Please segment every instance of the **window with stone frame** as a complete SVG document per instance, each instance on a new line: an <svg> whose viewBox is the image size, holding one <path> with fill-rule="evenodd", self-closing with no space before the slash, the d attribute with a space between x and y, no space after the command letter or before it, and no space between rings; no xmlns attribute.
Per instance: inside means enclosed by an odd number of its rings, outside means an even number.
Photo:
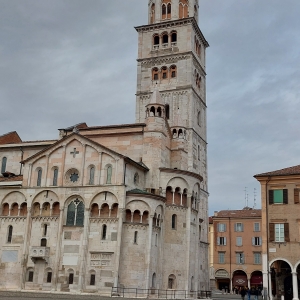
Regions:
<svg viewBox="0 0 300 300"><path fill-rule="evenodd" d="M243 223L237 222L239 223L236 223L234 224L234 228L236 232L243 232L244 231L244 227Z"/></svg>
<svg viewBox="0 0 300 300"><path fill-rule="evenodd" d="M254 252L254 264L261 264L261 253L259 252Z"/></svg>
<svg viewBox="0 0 300 300"><path fill-rule="evenodd" d="M289 223L270 223L269 226L269 241L272 242L277 242L279 243L288 242L290 241L289 230Z"/></svg>
<svg viewBox="0 0 300 300"><path fill-rule="evenodd" d="M217 245L220 245L223 246L221 245L225 246L226 244L226 237L217 237Z"/></svg>
<svg viewBox="0 0 300 300"><path fill-rule="evenodd" d="M177 215L175 214L172 215L172 221L171 219L172 225L172 229L174 229L174 231L177 227Z"/></svg>
<svg viewBox="0 0 300 300"><path fill-rule="evenodd" d="M71 201L69 205L68 204L67 215L66 225L69 226L83 226L84 222L84 205L82 201L77 198L75 200Z"/></svg>
<svg viewBox="0 0 300 300"><path fill-rule="evenodd" d="M254 232L260 232L260 223L259 222L255 222L254 225Z"/></svg>
<svg viewBox="0 0 300 300"><path fill-rule="evenodd" d="M11 243L12 241L13 226L11 225L9 225L8 228L7 243Z"/></svg>
<svg viewBox="0 0 300 300"><path fill-rule="evenodd" d="M252 245L255 246L261 246L262 244L262 238L260 237L252 237Z"/></svg>

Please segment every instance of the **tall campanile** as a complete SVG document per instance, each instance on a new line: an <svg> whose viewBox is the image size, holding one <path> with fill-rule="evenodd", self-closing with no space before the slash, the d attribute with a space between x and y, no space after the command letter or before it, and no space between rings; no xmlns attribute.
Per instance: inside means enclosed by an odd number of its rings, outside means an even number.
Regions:
<svg viewBox="0 0 300 300"><path fill-rule="evenodd" d="M208 227L207 148L206 103L206 88L205 55L206 49L209 45L198 26L199 0L149 0L148 7L148 24L136 27L138 35L137 83L136 102L136 123L147 123L144 136L144 152L143 161L150 169L146 183L147 189L155 191L161 189L162 183L171 173L174 177L168 181L166 192L162 191L161 195L166 196L164 232L166 239L160 253L164 267L161 272L160 276L163 288L172 288L172 273L176 279L176 288L187 290L203 290L208 289L208 242L207 237ZM178 218L178 228L167 222L175 217ZM180 183L188 188L182 191L179 187ZM191 180L182 180L185 173ZM182 203L184 197L187 197L187 205ZM172 269L175 261L178 270ZM151 275L149 270L148 282L150 282ZM199 180L195 185L193 178ZM176 197L180 198L177 203L176 207ZM163 127L168 129L163 133Z"/></svg>
<svg viewBox="0 0 300 300"><path fill-rule="evenodd" d="M209 45L198 26L198 19L199 5L198 0L150 0L148 6L148 25L136 27L139 37L138 53L136 105L136 122L144 124L146 117L146 107L151 100L151 96L154 90L158 90L165 106L166 118L172 132L179 126L183 128L187 142L187 163L185 170L199 174L204 178L201 184L202 191L207 191L207 163L206 90L205 51ZM169 167L178 167L172 165Z"/></svg>

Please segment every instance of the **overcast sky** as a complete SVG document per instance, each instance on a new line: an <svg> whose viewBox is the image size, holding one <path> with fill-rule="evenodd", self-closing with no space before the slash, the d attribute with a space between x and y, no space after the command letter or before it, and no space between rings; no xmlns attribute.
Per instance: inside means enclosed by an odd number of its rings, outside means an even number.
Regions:
<svg viewBox="0 0 300 300"><path fill-rule="evenodd" d="M0 102L1 106L0 135L15 129L23 140L54 139L58 137L58 128L67 127L80 122L87 122L89 126L129 123L134 123L136 78L137 34L133 27L147 24L148 0L53 0L49 1L29 0L0 0ZM207 72L208 138L209 206L211 215L214 210L229 209L242 209L245 205L245 186L249 193L249 206L253 206L253 191L257 189L257 208L260 208L260 188L253 175L299 164L300 141L299 137L300 89L300 0L249 0L200 0L199 26L211 46L207 49Z"/></svg>

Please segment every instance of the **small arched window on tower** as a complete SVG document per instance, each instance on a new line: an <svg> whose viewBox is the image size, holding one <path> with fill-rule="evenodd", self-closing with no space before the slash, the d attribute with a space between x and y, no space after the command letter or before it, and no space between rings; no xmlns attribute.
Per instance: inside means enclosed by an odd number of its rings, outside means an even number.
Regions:
<svg viewBox="0 0 300 300"><path fill-rule="evenodd" d="M198 80L198 84L197 85L200 90L201 86L201 76L199 76Z"/></svg>
<svg viewBox="0 0 300 300"><path fill-rule="evenodd" d="M167 8L165 4L162 4L162 19L166 19L167 15Z"/></svg>
<svg viewBox="0 0 300 300"><path fill-rule="evenodd" d="M135 231L134 234L134 244L137 244L138 236L138 231Z"/></svg>
<svg viewBox="0 0 300 300"><path fill-rule="evenodd" d="M171 223L172 229L176 229L177 225L176 222L177 224L177 215L175 214L172 215L172 221L171 219L172 225Z"/></svg>
<svg viewBox="0 0 300 300"><path fill-rule="evenodd" d="M158 68L153 68L152 71L152 80L154 80L154 81L159 79L159 73Z"/></svg>
<svg viewBox="0 0 300 300"><path fill-rule="evenodd" d="M171 3L168 3L167 6L167 18L170 19L171 17Z"/></svg>
<svg viewBox="0 0 300 300"><path fill-rule="evenodd" d="M2 159L1 172L2 173L4 173L6 171L7 157L3 157Z"/></svg>
<svg viewBox="0 0 300 300"><path fill-rule="evenodd" d="M162 46L166 48L167 47L168 47L169 38L168 33L163 33L162 38Z"/></svg>
<svg viewBox="0 0 300 300"><path fill-rule="evenodd" d="M179 7L179 16L180 20L182 18L187 18L188 16L188 0L180 0Z"/></svg>
<svg viewBox="0 0 300 300"><path fill-rule="evenodd" d="M200 152L200 145L198 145L198 160L200 160L200 155L201 157Z"/></svg>
<svg viewBox="0 0 300 300"><path fill-rule="evenodd" d="M168 71L167 67L163 66L165 67L162 67L161 72L162 79L167 79L168 77Z"/></svg>
<svg viewBox="0 0 300 300"><path fill-rule="evenodd" d="M175 65L172 65L170 68L171 79L172 78L176 78L177 76L177 69Z"/></svg>
<svg viewBox="0 0 300 300"><path fill-rule="evenodd" d="M159 48L159 44L160 40L159 35L158 36L157 34L153 36L153 41L154 49L158 49Z"/></svg>
<svg viewBox="0 0 300 300"><path fill-rule="evenodd" d="M8 228L7 243L11 243L12 241L13 226L9 225Z"/></svg>
<svg viewBox="0 0 300 300"><path fill-rule="evenodd" d="M150 24L153 24L155 20L155 5L154 2L151 6L150 19Z"/></svg>
<svg viewBox="0 0 300 300"><path fill-rule="evenodd" d="M39 168L37 171L37 186L41 186L42 173L42 169Z"/></svg>
<svg viewBox="0 0 300 300"><path fill-rule="evenodd" d="M166 119L169 119L170 117L170 108L168 104L166 104L165 107L165 111Z"/></svg>
<svg viewBox="0 0 300 300"><path fill-rule="evenodd" d="M107 226L105 223L102 227L102 240L105 240L107 237Z"/></svg>
<svg viewBox="0 0 300 300"><path fill-rule="evenodd" d="M201 111L198 112L197 121L199 126L201 126Z"/></svg>
<svg viewBox="0 0 300 300"><path fill-rule="evenodd" d="M177 42L177 32L173 31L171 34L171 42L172 46L176 46Z"/></svg>

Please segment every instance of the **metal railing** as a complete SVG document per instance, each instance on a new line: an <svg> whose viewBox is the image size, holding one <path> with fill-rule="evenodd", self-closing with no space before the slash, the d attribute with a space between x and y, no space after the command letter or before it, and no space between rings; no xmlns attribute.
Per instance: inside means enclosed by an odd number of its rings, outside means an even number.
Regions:
<svg viewBox="0 0 300 300"><path fill-rule="evenodd" d="M195 299L204 299L211 298L211 291L196 291L178 290L168 289L166 290L150 288L152 289L129 288L117 287L112 287L111 296L123 297L128 298L151 298L174 299L186 299L190 298Z"/></svg>

